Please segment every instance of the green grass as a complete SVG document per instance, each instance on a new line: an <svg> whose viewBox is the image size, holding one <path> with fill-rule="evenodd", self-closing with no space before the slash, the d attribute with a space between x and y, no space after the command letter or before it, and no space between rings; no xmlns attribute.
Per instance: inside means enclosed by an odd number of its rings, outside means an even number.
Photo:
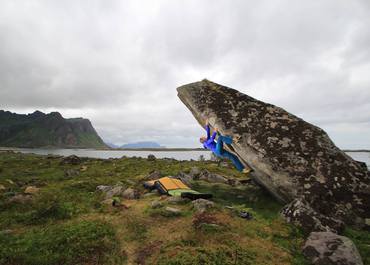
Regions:
<svg viewBox="0 0 370 265"><path fill-rule="evenodd" d="M39 229L34 229L18 235L0 235L0 264L38 265L69 264L83 264L89 262L98 261L98 263L108 260L108 255L113 254L117 251L118 247L115 237L115 232L111 225L94 221L83 221L78 223L67 223L60 225L51 225L45 228Z"/></svg>
<svg viewBox="0 0 370 265"><path fill-rule="evenodd" d="M344 235L350 238L355 244L359 252L362 257L364 265L365 264L370 264L370 232L355 230L356 229L347 228L344 233Z"/></svg>
<svg viewBox="0 0 370 265"><path fill-rule="evenodd" d="M160 265L201 265L205 264L224 265L231 265L235 264L242 265L250 265L255 264L255 253L252 251L247 249L243 249L236 247L233 248L229 247L206 248L202 247L190 248L182 245L180 250L174 255L173 253L165 253L162 259L157 263Z"/></svg>
<svg viewBox="0 0 370 265"><path fill-rule="evenodd" d="M140 158L130 158L103 160L99 159L83 159L82 165L60 165L61 158L49 158L37 155L0 152L0 184L6 188L0 192L0 264L133 264L139 260L151 264L307 264L300 252L304 239L300 231L288 225L281 220L278 213L282 205L261 189L252 185L238 187L222 184L213 184L202 181L194 181L191 187L197 191L214 194L215 208L209 212L210 216L204 223L196 221L197 215L191 203L170 204L158 195L147 197L132 201L120 200L129 207L113 208L102 203L105 195L95 191L97 185L121 185L138 189L141 193L145 193L142 183L144 177L154 170L159 170L164 175L177 175L180 171L189 172L193 166L230 177L245 178L244 175L231 168L218 167L216 163L193 161L178 161L159 159L152 161ZM369 232L347 229L345 234L355 242L364 260L364 264L369 263ZM25 204L8 203L9 198L17 194L22 194L25 188L31 185L40 188L39 193L33 196L33 200ZM254 220L245 220L238 216L239 210L246 210L252 213ZM181 209L181 215L172 215L164 210L168 206ZM160 200L163 206L153 210L150 205L153 200ZM79 173L74 176L66 177L65 172L72 169ZM81 171L80 166L86 166L86 170ZM224 207L232 205L233 209L228 209Z"/></svg>

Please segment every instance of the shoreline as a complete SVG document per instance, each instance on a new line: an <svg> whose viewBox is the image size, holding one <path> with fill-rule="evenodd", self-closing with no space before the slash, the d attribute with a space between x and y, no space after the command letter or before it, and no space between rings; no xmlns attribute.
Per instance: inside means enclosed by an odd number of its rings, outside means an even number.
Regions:
<svg viewBox="0 0 370 265"><path fill-rule="evenodd" d="M55 150L65 149L68 150L86 150L107 151L155 151L159 152L178 151L205 151L205 149L203 148L113 148L109 149L101 148L82 148L78 147L74 148L58 147L36 147L32 148L28 147L0 147L0 151L14 151L26 149L32 150L33 149Z"/></svg>
<svg viewBox="0 0 370 265"><path fill-rule="evenodd" d="M187 148L183 147L167 148L92 148L72 147L0 147L0 151L13 151L23 149L35 149L56 150L64 149L69 150L87 150L108 151L156 151L160 152L173 151L205 151L205 149L203 148ZM370 149L342 149L343 152L355 152L370 153Z"/></svg>

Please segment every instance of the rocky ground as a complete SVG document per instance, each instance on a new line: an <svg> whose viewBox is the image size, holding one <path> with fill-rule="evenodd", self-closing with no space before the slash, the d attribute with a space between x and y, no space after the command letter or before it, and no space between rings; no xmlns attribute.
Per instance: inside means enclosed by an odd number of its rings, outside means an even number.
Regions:
<svg viewBox="0 0 370 265"><path fill-rule="evenodd" d="M314 262L321 262L325 254L321 253L323 241L318 242L318 235L313 235L305 242L304 232L286 223L280 216L282 205L244 175L224 163L189 161L177 161L170 159L157 159L127 158L106 160L71 157L41 156L0 151L0 264L298 264L311 264L304 258L303 253ZM197 191L214 194L212 201L203 200L191 201L165 196L145 190L142 185L145 180L169 175L177 176ZM354 242L365 264L370 264L370 232L355 230L347 227L343 234ZM335 238L336 234L325 233L325 242L335 242L337 252L346 252L350 257L353 247L346 238ZM242 212L249 212L253 218L240 218ZM352 248L342 249L341 241Z"/></svg>

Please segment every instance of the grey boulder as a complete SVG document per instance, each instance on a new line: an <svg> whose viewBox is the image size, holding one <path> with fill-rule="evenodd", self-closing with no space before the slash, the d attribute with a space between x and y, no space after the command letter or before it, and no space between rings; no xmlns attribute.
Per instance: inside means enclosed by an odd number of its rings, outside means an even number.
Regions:
<svg viewBox="0 0 370 265"><path fill-rule="evenodd" d="M211 201L204 199L199 199L192 201L193 207L196 211L201 213L206 211L206 210L210 209L214 207L214 203Z"/></svg>
<svg viewBox="0 0 370 265"><path fill-rule="evenodd" d="M125 189L122 185L109 186L105 185L100 185L98 186L97 186L96 190L101 192L105 194L105 199L110 199L117 196L121 196Z"/></svg>
<svg viewBox="0 0 370 265"><path fill-rule="evenodd" d="M179 99L185 104L202 127L209 121L211 128L217 128L221 134L230 136L234 139L231 145L224 145L226 149L238 156L240 161L254 170L252 176L254 180L264 187L279 200L286 203L302 197L318 213L339 219L351 225L355 220L369 218L370 212L370 176L362 164L354 160L337 147L331 140L325 131L315 125L311 124L279 107L260 101L238 91L206 80L177 87Z"/></svg>
<svg viewBox="0 0 370 265"><path fill-rule="evenodd" d="M199 173L199 178L200 180L204 180L211 183L222 183L226 184L230 181L228 179L222 176L217 174L211 173L207 170L202 170L200 174Z"/></svg>
<svg viewBox="0 0 370 265"><path fill-rule="evenodd" d="M132 200L133 199L138 199L140 196L139 192L137 190L130 188L127 189L122 192L122 196L123 198Z"/></svg>
<svg viewBox="0 0 370 265"><path fill-rule="evenodd" d="M344 223L341 221L334 218L328 217L321 214L312 209L310 205L305 201L301 199L295 199L290 203L285 206L281 211L281 215L286 221L302 228L303 231L307 234L313 231L329 231L337 233L341 233L344 229Z"/></svg>
<svg viewBox="0 0 370 265"><path fill-rule="evenodd" d="M305 243L303 248L303 252L304 256L310 260L314 265L363 265L361 257L355 245L349 238L342 236L336 234L331 232L312 232Z"/></svg>

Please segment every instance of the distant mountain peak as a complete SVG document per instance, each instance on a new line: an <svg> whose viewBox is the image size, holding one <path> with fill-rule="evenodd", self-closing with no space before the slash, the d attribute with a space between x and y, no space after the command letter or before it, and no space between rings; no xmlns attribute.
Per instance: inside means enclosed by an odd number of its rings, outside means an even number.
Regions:
<svg viewBox="0 0 370 265"><path fill-rule="evenodd" d="M38 110L35 111L31 114L29 115L34 115L41 116L46 115L46 114Z"/></svg>
<svg viewBox="0 0 370 265"><path fill-rule="evenodd" d="M162 146L158 143L153 141L137 141L139 142L128 143L121 146L121 148L164 148L164 146Z"/></svg>
<svg viewBox="0 0 370 265"><path fill-rule="evenodd" d="M0 111L0 146L13 147L47 147L70 148L106 148L107 146L99 136L88 119L80 118L64 119L62 115L58 112L53 112L46 114L37 110L29 115L13 113L6 111Z"/></svg>

